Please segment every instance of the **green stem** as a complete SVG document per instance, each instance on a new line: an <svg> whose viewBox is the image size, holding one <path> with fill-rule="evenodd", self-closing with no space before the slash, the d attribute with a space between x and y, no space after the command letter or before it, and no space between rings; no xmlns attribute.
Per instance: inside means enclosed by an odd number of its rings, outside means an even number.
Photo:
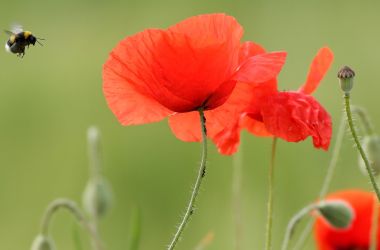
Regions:
<svg viewBox="0 0 380 250"><path fill-rule="evenodd" d="M345 101L345 108L347 117L347 121L349 125L352 136L356 144L358 150L365 164L366 168L367 171L370 178L371 183L379 201L380 201L380 192L379 187L378 187L374 176L371 169L369 161L361 145L356 132L353 121L352 116L350 104L350 95L349 93L345 93L344 97Z"/></svg>
<svg viewBox="0 0 380 250"><path fill-rule="evenodd" d="M199 111L201 127L202 139L203 144L202 149L202 154L201 161L197 177L190 200L187 207L186 212L167 250L172 250L174 249L190 218L194 212L195 205L196 199L198 195L202 181L205 176L206 172L207 147L207 138L206 121L203 108L202 107Z"/></svg>
<svg viewBox="0 0 380 250"><path fill-rule="evenodd" d="M372 217L371 234L371 239L370 250L376 250L377 248L377 240L378 230L379 212L379 206L378 208L379 203L377 201L376 197L374 197L373 213Z"/></svg>
<svg viewBox="0 0 380 250"><path fill-rule="evenodd" d="M272 143L271 158L268 177L269 186L268 193L267 214L266 238L265 250L270 250L272 247L272 234L273 214L273 200L274 180L274 172L275 160L277 141L277 137L273 137Z"/></svg>
<svg viewBox="0 0 380 250"><path fill-rule="evenodd" d="M240 150L233 157L233 181L232 185L233 195L233 207L234 213L235 235L235 250L240 250L242 243L243 228L242 221L242 197L241 193L242 183L241 185L242 179L242 164L243 158L242 143L242 139L240 145Z"/></svg>
<svg viewBox="0 0 380 250"><path fill-rule="evenodd" d="M98 250L102 250L103 248L101 241L89 222L78 207L75 202L67 199L57 199L50 204L47 209L43 217L41 231L43 235L48 235L50 222L53 215L58 209L63 208L67 209L82 225L88 232L92 240L94 249Z"/></svg>
<svg viewBox="0 0 380 250"><path fill-rule="evenodd" d="M305 215L309 214L311 211L317 207L317 204L312 204L306 207L305 207L300 211L289 221L285 235L282 245L281 250L287 250L291 238L297 225Z"/></svg>

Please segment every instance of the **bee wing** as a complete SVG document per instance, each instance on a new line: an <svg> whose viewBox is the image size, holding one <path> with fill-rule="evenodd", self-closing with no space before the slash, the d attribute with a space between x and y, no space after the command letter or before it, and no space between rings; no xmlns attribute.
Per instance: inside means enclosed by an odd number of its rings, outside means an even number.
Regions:
<svg viewBox="0 0 380 250"><path fill-rule="evenodd" d="M4 30L5 33L10 36L16 34L14 33L13 32L8 30Z"/></svg>
<svg viewBox="0 0 380 250"><path fill-rule="evenodd" d="M10 47L7 42L6 44L5 42L5 50L9 53L11 53Z"/></svg>
<svg viewBox="0 0 380 250"><path fill-rule="evenodd" d="M15 34L19 34L17 33L23 32L23 28L22 25L15 23L14 22L11 26L11 31Z"/></svg>

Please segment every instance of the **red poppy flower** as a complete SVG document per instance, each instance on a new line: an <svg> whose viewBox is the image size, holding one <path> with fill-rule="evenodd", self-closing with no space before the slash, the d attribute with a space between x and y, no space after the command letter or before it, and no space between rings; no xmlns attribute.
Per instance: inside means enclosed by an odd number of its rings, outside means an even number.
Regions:
<svg viewBox="0 0 380 250"><path fill-rule="evenodd" d="M207 120L208 133L212 135L225 121L225 117L215 117L210 112L225 103L235 87L237 81L242 81L250 83L260 83L277 76L285 61L286 52L275 52L246 57L244 61L239 60L239 56L243 48L240 41L244 30L233 17L222 14L210 14L192 17L166 29L149 29L126 38L114 48L104 66L103 73L103 88L106 99L110 108L123 125L143 124L158 121L170 115L170 126L177 137L186 141L199 141L201 137L198 109L203 107Z"/></svg>
<svg viewBox="0 0 380 250"><path fill-rule="evenodd" d="M242 112L238 121L239 127L235 124L223 130L216 139L216 143L220 151L225 154L229 154L233 153L237 150L239 139L237 135L243 127L256 136L275 136L290 142L297 142L305 139L310 136L313 138L313 143L316 148L328 149L332 132L332 124L330 116L318 101L309 94L315 91L331 64L333 59L333 54L329 48L322 48L317 54L312 63L305 84L297 91L277 91L277 81L273 79L257 85L239 83L231 96L232 100L236 92L238 96L242 90L250 95L250 105ZM232 135L236 140L231 139L226 135Z"/></svg>
<svg viewBox="0 0 380 250"><path fill-rule="evenodd" d="M330 200L334 200L338 199L347 202L352 208L354 212L354 218L351 226L347 229L338 229L334 228L320 216L317 218L314 229L315 239L319 250L368 250L370 245L372 219L374 208L377 203L376 197L373 193L359 190L346 190L331 194L325 199ZM380 242L380 231L377 232L377 241ZM380 245L378 244L377 249L380 250Z"/></svg>

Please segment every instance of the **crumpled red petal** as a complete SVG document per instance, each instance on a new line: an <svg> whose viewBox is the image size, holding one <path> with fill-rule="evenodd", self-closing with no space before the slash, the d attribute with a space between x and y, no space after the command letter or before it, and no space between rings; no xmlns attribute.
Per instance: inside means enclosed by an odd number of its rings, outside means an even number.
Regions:
<svg viewBox="0 0 380 250"><path fill-rule="evenodd" d="M332 124L330 116L327 112L312 96L296 92L279 92L279 93L268 98L267 102L263 106L262 111L262 116L265 126L270 133L289 142L297 142L305 139L310 135L313 139L313 143L316 148L328 149L330 143L332 131Z"/></svg>
<svg viewBox="0 0 380 250"><path fill-rule="evenodd" d="M236 73L233 77L233 79L239 82L250 83L259 83L267 81L276 78L280 72L285 62L287 53L285 52L270 52L272 53L259 54L248 58L240 67Z"/></svg>
<svg viewBox="0 0 380 250"><path fill-rule="evenodd" d="M333 52L327 47L325 47L320 49L315 57L312 62L309 71L306 82L305 83L298 91L307 94L312 94L316 89L323 78L327 72L331 65L334 57Z"/></svg>

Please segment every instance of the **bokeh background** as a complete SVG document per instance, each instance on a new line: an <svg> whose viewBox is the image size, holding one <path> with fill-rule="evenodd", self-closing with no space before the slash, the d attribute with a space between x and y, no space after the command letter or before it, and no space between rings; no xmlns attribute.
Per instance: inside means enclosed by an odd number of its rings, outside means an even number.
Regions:
<svg viewBox="0 0 380 250"><path fill-rule="evenodd" d="M348 64L357 71L356 83L353 93L353 102L366 107L376 127L380 127L379 106L380 24L380 1L275 1L179 0L73 1L35 1L3 1L0 10L0 27L7 29L11 23L19 22L40 37L46 38L43 47L37 46L29 49L23 60L0 49L0 249L28 249L39 228L40 219L47 204L57 197L68 197L80 203L81 195L88 177L88 164L86 144L86 130L91 125L97 125L101 130L103 137L104 172L113 187L115 199L113 210L101 223L101 232L109 250L127 250L131 212L136 205L140 206L143 220L141 250L165 249L185 208L196 173L200 154L200 145L196 143L185 143L176 139L167 125L167 121L141 126L122 127L109 110L102 95L102 66L112 48L124 37L150 27L164 28L190 16L204 13L225 12L236 17L245 29L244 39L259 42L269 50L285 50L289 53L287 62L280 76L280 88L285 90L296 89L305 79L309 64L319 48L328 44L335 54L334 64L315 95L331 114L336 128L342 112L341 94L335 74L341 65ZM315 199L320 188L331 154L313 148L310 140L297 144L280 141L277 161L274 228L274 250L279 248L287 222L294 213ZM215 238L208 250L233 250L234 234L232 195L232 157L220 156L210 142L208 171L198 203L198 208L177 250L193 249L208 232L214 232ZM243 249L261 249L264 244L264 230L267 188L267 174L271 140L243 133L243 155L242 206L244 226L242 243ZM370 190L367 179L361 174L357 166L357 154L350 139L346 137L331 190L356 187ZM74 249L73 238L74 221L68 213L62 211L54 219L51 229L59 249ZM309 240L307 249L314 249L313 241ZM89 239L81 234L84 247ZM1 38L5 44L8 35L2 33Z"/></svg>

